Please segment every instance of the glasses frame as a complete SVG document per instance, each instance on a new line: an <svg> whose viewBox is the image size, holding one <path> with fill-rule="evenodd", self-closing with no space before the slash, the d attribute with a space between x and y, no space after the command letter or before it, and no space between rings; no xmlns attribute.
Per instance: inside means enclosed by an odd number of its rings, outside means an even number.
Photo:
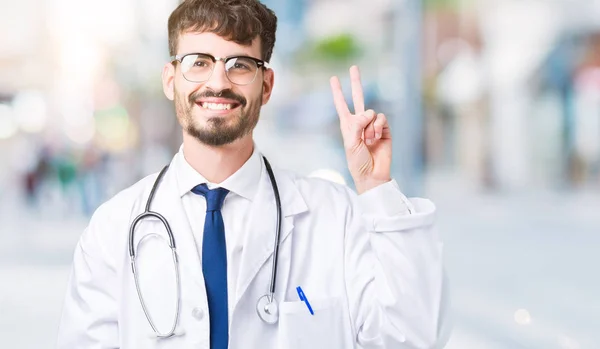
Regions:
<svg viewBox="0 0 600 349"><path fill-rule="evenodd" d="M249 56L241 55L235 55L223 57L216 57L212 55L207 53L195 52L172 56L170 58L172 64L178 61L181 65L184 58L191 55L201 55L209 57L215 64L212 69L210 74L205 80L201 81L196 81L190 80L186 77L184 72L182 70L182 74L185 80L194 83L202 83L207 81L211 78L214 71L215 66L218 61L223 61L225 68L229 60L242 58L247 59L254 61L257 65L258 69L257 69L253 78L251 81L245 84L239 84L232 81L226 71L225 72L228 80L233 84L240 86L245 86L251 84L255 81L258 74L259 69L266 69L270 68L269 63L263 60Z"/></svg>

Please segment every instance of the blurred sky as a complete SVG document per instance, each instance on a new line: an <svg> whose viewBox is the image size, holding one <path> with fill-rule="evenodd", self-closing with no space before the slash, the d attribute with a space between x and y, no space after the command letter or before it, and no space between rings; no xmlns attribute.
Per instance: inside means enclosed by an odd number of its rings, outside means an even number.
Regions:
<svg viewBox="0 0 600 349"><path fill-rule="evenodd" d="M439 207L440 230L446 242L447 266L453 289L455 332L447 348L561 348L600 348L600 281L595 266L600 265L596 247L600 242L600 23L600 0L264 0L279 16L279 29L272 64L277 78L272 100L263 110L255 136L258 146L273 162L306 175L322 176L351 186L328 82L330 75L339 75L348 94L348 66L360 65L368 107L387 114L394 133L394 176L408 194L431 197ZM52 348L75 243L97 205L144 176L161 168L177 150L182 139L172 104L163 95L159 73L168 58L166 20L178 1L107 0L95 3L71 0L0 0L0 231L0 333L10 348Z"/></svg>

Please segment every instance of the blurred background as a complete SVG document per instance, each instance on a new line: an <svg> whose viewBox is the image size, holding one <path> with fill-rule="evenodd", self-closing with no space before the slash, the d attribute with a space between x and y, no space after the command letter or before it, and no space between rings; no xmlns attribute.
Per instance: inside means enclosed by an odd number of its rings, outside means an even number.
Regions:
<svg viewBox="0 0 600 349"><path fill-rule="evenodd" d="M279 16L279 30L272 64L277 74L273 99L263 110L255 136L259 148L279 166L351 185L327 78L340 75L349 98L348 66L355 63L360 65L368 107L387 113L394 135L394 176L407 194L432 198L439 208L439 227L446 246L446 263L451 282L455 329L447 349L600 348L600 253L600 0L264 0ZM90 2L71 0L0 0L0 336L5 348L53 348L74 246L96 206L142 177L160 169L179 148L181 136L172 105L163 95L159 73L168 57L166 21L177 0L109 0Z"/></svg>

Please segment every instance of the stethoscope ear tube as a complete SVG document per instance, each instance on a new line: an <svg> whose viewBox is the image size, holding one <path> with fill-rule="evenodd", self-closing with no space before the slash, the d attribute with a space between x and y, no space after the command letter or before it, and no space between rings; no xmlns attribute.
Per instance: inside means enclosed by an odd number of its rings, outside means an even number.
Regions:
<svg viewBox="0 0 600 349"><path fill-rule="evenodd" d="M131 258L134 259L135 257L134 241L135 229L138 223L139 223L145 218L153 217L159 219L165 228L167 233L169 246L172 250L176 248L175 241L172 231L168 222L165 217L156 212L150 211L141 214L135 218L130 227L129 238L129 253Z"/></svg>
<svg viewBox="0 0 600 349"><path fill-rule="evenodd" d="M179 270L179 264L174 236L168 222L165 217L158 213L150 210L153 199L158 186L167 170L169 166L165 166L159 174L153 186L146 204L145 211L136 217L131 223L129 231L129 252L133 276L139 300L146 318L155 334L159 338L167 338L173 336L175 333L179 318L181 301L181 288ZM165 333L161 333L156 326L146 306L140 287L136 263L136 253L134 243L135 230L138 224L145 218L154 217L161 221L169 239L168 243L171 250L176 281L176 299L174 319L170 330Z"/></svg>
<svg viewBox="0 0 600 349"><path fill-rule="evenodd" d="M162 221L167 231L169 238L170 247L175 249L175 241L172 233L168 223L165 218L161 215L155 212L150 211L152 201L153 201L156 191L161 181L169 167L167 164L161 171L158 175L154 183L146 203L145 211L136 217L132 222L130 226L129 233L129 254L131 259L135 259L134 240L135 229L138 223L144 218L151 216L155 217Z"/></svg>
<svg viewBox="0 0 600 349"><path fill-rule="evenodd" d="M175 248L171 248L177 288L176 292L177 292L174 318L171 329L167 333L162 333L159 331L146 306L139 282L135 258L131 258L131 266L134 277L136 289L141 306L147 320L155 334L159 338L167 338L173 336L175 333L179 318L181 298L180 295L181 289L178 262L177 256Z"/></svg>
<svg viewBox="0 0 600 349"><path fill-rule="evenodd" d="M161 181L169 167L169 165L166 165L161 171L157 177L157 178L154 183L146 203L145 212L150 212L151 204L154 198L155 193Z"/></svg>

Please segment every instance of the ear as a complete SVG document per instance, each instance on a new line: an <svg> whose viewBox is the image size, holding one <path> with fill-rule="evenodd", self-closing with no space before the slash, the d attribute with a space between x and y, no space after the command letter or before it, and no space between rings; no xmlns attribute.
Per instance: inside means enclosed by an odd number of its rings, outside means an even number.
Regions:
<svg viewBox="0 0 600 349"><path fill-rule="evenodd" d="M163 68L162 74L162 78L163 88L164 93L169 100L174 100L174 87L175 71L175 67L172 63L167 63Z"/></svg>
<svg viewBox="0 0 600 349"><path fill-rule="evenodd" d="M272 69L268 68L269 69L264 69L263 79L262 100L262 105L266 105L269 100L270 99L274 84L274 72Z"/></svg>

